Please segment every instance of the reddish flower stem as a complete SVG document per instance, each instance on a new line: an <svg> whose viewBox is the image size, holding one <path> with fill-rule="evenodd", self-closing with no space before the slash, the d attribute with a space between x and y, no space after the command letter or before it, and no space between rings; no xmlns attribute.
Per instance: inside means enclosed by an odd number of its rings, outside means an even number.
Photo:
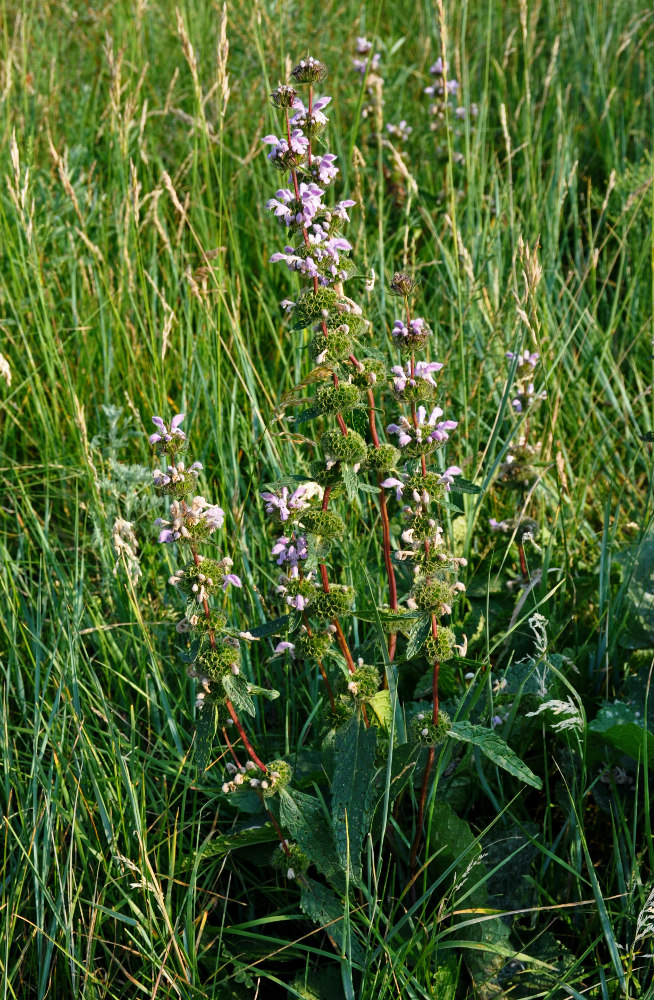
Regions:
<svg viewBox="0 0 654 1000"><path fill-rule="evenodd" d="M236 764L239 768L242 766L240 761L229 738L227 731L225 727L223 727L222 731L225 741L234 760Z"/></svg>
<svg viewBox="0 0 654 1000"><path fill-rule="evenodd" d="M227 697L225 704L234 723L244 745L251 759L260 770L265 774L267 770L266 765L260 760L247 736L234 707L231 701Z"/></svg>

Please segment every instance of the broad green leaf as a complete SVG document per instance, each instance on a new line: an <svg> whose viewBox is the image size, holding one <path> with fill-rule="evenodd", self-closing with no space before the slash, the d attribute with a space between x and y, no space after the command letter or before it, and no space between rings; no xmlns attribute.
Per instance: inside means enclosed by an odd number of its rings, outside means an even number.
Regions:
<svg viewBox="0 0 654 1000"><path fill-rule="evenodd" d="M418 653L431 631L431 615L427 613L423 613L413 624L409 633L409 639L405 655L407 660L412 659Z"/></svg>
<svg viewBox="0 0 654 1000"><path fill-rule="evenodd" d="M288 625L289 616L285 615L249 629L250 634L257 638L264 638L271 635L285 631Z"/></svg>
<svg viewBox="0 0 654 1000"><path fill-rule="evenodd" d="M198 713L196 725L195 752L195 761L201 775L204 771L209 763L211 753L211 749L216 730L216 710L214 706L210 704L204 706Z"/></svg>
<svg viewBox="0 0 654 1000"><path fill-rule="evenodd" d="M337 944L340 950L343 934L344 903L335 895L333 891L310 878L305 876L301 890L300 904L303 911L316 923L325 929L327 933ZM352 935L351 943L353 960L360 965L364 964L365 952ZM330 1000L332 996L338 995L330 993Z"/></svg>
<svg viewBox="0 0 654 1000"><path fill-rule="evenodd" d="M348 466L342 463L341 468L341 476L346 489L348 500L351 502L356 498L359 487L359 480L357 474Z"/></svg>
<svg viewBox="0 0 654 1000"><path fill-rule="evenodd" d="M542 788L542 781L494 731L483 726L477 725L462 721L453 723L450 730L450 735L459 740L470 743L476 746L493 762L527 784L538 789Z"/></svg>
<svg viewBox="0 0 654 1000"><path fill-rule="evenodd" d="M461 476L457 476L452 484L450 488L451 492L474 494L480 494L484 492L483 488L469 481Z"/></svg>
<svg viewBox="0 0 654 1000"><path fill-rule="evenodd" d="M615 702L607 705L600 709L596 717L588 726L589 734L594 734L595 739L605 742L636 760L641 759L646 748L649 766L654 767L654 735L644 729L643 725L636 717L634 709L622 702Z"/></svg>
<svg viewBox="0 0 654 1000"><path fill-rule="evenodd" d="M345 887L345 877L334 846L332 831L320 803L316 798L296 789L291 788L282 791L279 796L279 816L281 825L287 829L290 837L298 843L318 870L338 889L344 891Z"/></svg>
<svg viewBox="0 0 654 1000"><path fill-rule="evenodd" d="M248 827L218 836L212 838L205 846L182 861L181 867L185 869L192 867L198 857L202 860L219 859L232 851L257 844L263 844L279 842L279 838L271 822L256 826Z"/></svg>
<svg viewBox="0 0 654 1000"><path fill-rule="evenodd" d="M393 714L391 704L390 693L388 689L377 691L367 702L368 706L372 709L382 728L388 731L391 727Z"/></svg>
<svg viewBox="0 0 654 1000"><path fill-rule="evenodd" d="M256 685L250 684L248 687L248 693L252 696L257 695L261 696L270 701L276 700L279 696L280 692L274 689L260 687Z"/></svg>
<svg viewBox="0 0 654 1000"><path fill-rule="evenodd" d="M332 819L335 843L341 863L346 869L348 858L354 879L360 881L360 858L363 841L367 833L373 794L373 778L375 771L376 730L374 726L366 729L358 712L337 732L334 743L334 756L335 764L332 788Z"/></svg>
<svg viewBox="0 0 654 1000"><path fill-rule="evenodd" d="M223 688L227 696L237 709L245 712L252 716L256 716L256 710L249 691L250 686L246 678L241 674L235 676L231 674L225 674L222 679Z"/></svg>
<svg viewBox="0 0 654 1000"><path fill-rule="evenodd" d="M295 419L293 423L294 428L296 428L307 422L322 416L322 411L316 406L311 406L301 412Z"/></svg>

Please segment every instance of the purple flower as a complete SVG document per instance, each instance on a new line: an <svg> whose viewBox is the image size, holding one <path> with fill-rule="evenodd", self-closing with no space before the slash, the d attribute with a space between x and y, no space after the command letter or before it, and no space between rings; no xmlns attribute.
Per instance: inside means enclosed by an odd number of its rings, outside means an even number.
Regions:
<svg viewBox="0 0 654 1000"><path fill-rule="evenodd" d="M278 556L277 561L278 566L288 562L293 567L297 567L299 561L308 557L308 552L305 535L299 535L293 539L283 536L279 538L273 547L271 555Z"/></svg>
<svg viewBox="0 0 654 1000"><path fill-rule="evenodd" d="M411 434L407 433L411 429L411 425L406 417L402 416L400 419L400 424L391 424L387 426L387 432L391 434L398 434L398 443L401 448L411 443L412 439Z"/></svg>
<svg viewBox="0 0 654 1000"><path fill-rule="evenodd" d="M185 414L177 414L172 419L169 431L161 416L152 416L152 421L159 430L149 437L150 444L155 444L162 441L168 443L174 438L181 440L186 440L186 436L184 432L179 429L179 424L185 419Z"/></svg>
<svg viewBox="0 0 654 1000"><path fill-rule="evenodd" d="M342 219L345 221L351 221L346 209L355 206L357 202L348 198L337 203L332 210L332 215Z"/></svg>
<svg viewBox="0 0 654 1000"><path fill-rule="evenodd" d="M455 477L462 474L462 470L456 466L452 466L447 468L443 474L439 478L438 482L444 485L447 492L449 492Z"/></svg>
<svg viewBox="0 0 654 1000"><path fill-rule="evenodd" d="M283 654L287 650L293 655L295 648L295 644L287 641L282 641L277 644L274 650L275 655L279 654Z"/></svg>
<svg viewBox="0 0 654 1000"><path fill-rule="evenodd" d="M498 715L496 715L491 718L491 726L493 729L502 724L502 718Z"/></svg>
<svg viewBox="0 0 654 1000"><path fill-rule="evenodd" d="M317 164L318 176L320 181L324 184L328 184L338 175L339 169L333 165L337 158L335 154L329 153L325 153Z"/></svg>
<svg viewBox="0 0 654 1000"><path fill-rule="evenodd" d="M405 484L399 479L390 477L380 483L383 488L395 488L396 492L396 498L398 502L402 500L402 494Z"/></svg>
<svg viewBox="0 0 654 1000"><path fill-rule="evenodd" d="M440 56L432 65L429 70L430 74L434 75L441 76L449 69L448 64L443 62L443 60Z"/></svg>
<svg viewBox="0 0 654 1000"><path fill-rule="evenodd" d="M535 368L539 360L539 353L530 353L529 350L525 350L522 354L518 355L517 354L519 366L525 365L529 365L533 368ZM513 360L516 356L515 352L507 351L506 350L505 355L508 360Z"/></svg>
<svg viewBox="0 0 654 1000"><path fill-rule="evenodd" d="M278 492L263 492L260 494L266 503L266 513L272 513L277 510L279 518L282 522L288 520L291 510L303 510L310 505L303 498L305 494L309 491L310 487L306 485L300 485L296 489L289 497L289 489L285 486Z"/></svg>
<svg viewBox="0 0 654 1000"><path fill-rule="evenodd" d="M432 379L432 374L441 370L444 363L417 361L414 366L414 373L412 378L411 373L411 363L407 362L404 368L401 366L393 366L391 370L396 377L394 380L394 387L397 392L403 392L408 384L410 386L415 386L418 379L422 379L435 388L437 387L436 382Z"/></svg>
<svg viewBox="0 0 654 1000"><path fill-rule="evenodd" d="M308 108L304 106L303 102L299 99L294 104L294 108L297 108L296 114L289 119L291 125L305 126L309 117L312 122L322 125L326 125L329 119L321 112L331 101L331 97L326 96L319 98L313 102L310 117Z"/></svg>
<svg viewBox="0 0 654 1000"><path fill-rule="evenodd" d="M223 576L222 589L226 590L229 585L232 585L238 588L242 588L242 581L236 574L230 573Z"/></svg>
<svg viewBox="0 0 654 1000"><path fill-rule="evenodd" d="M285 138L279 139L273 135L269 135L262 139L263 143L271 145L273 147L267 157L270 160L274 160L284 156L289 150L289 143ZM309 144L309 140L303 135L300 129L296 129L291 133L290 142L290 151L300 156L304 155Z"/></svg>

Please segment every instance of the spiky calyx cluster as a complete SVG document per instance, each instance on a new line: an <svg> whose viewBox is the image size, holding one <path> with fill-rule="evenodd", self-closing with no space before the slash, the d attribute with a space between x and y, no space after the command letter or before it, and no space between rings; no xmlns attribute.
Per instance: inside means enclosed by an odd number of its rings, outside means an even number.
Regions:
<svg viewBox="0 0 654 1000"><path fill-rule="evenodd" d="M418 580L414 585L411 592L411 598L419 610L433 612L439 615L450 612L443 609L451 607L455 593L451 584L447 581L433 576L429 576Z"/></svg>
<svg viewBox="0 0 654 1000"><path fill-rule="evenodd" d="M375 358L364 358L358 365L354 367L351 373L352 383L362 389L367 389L372 388L376 385L383 385L388 377L387 367L383 362Z"/></svg>
<svg viewBox="0 0 654 1000"><path fill-rule="evenodd" d="M335 362L347 358L353 349L353 341L348 329L341 327L329 332L328 337L322 332L316 333L309 346L310 355L313 361L320 363L327 361Z"/></svg>
<svg viewBox="0 0 654 1000"><path fill-rule="evenodd" d="M220 561L205 557L198 565L195 561L188 562L184 569L177 572L171 579L182 593L188 597L197 597L201 593L210 596L218 592L224 577L224 568Z"/></svg>
<svg viewBox="0 0 654 1000"><path fill-rule="evenodd" d="M355 598L354 588L331 583L328 593L315 586L311 602L311 612L313 616L325 620L332 620L349 613Z"/></svg>
<svg viewBox="0 0 654 1000"><path fill-rule="evenodd" d="M363 462L367 455L367 445L362 436L350 428L345 436L339 429L335 428L326 432L321 439L321 447L328 461L339 461L351 465Z"/></svg>
<svg viewBox="0 0 654 1000"><path fill-rule="evenodd" d="M233 644L233 641L219 640L213 646L201 651L194 663L194 667L198 674L214 681L222 679L225 675L238 675L240 671L240 664L241 656L239 648Z"/></svg>
<svg viewBox="0 0 654 1000"><path fill-rule="evenodd" d="M323 658L327 652L332 641L332 636L330 632L314 631L310 633L306 631L298 636L295 640L295 657L308 659L313 658L319 660Z"/></svg>
<svg viewBox="0 0 654 1000"><path fill-rule="evenodd" d="M445 712L439 711L437 722L433 723L431 714L420 712L413 718L410 724L410 733L414 741L424 746L434 747L443 743L447 738L451 724L449 716Z"/></svg>
<svg viewBox="0 0 654 1000"><path fill-rule="evenodd" d="M321 287L316 291L311 289L304 291L293 308L293 318L296 328L309 327L317 322L326 321L335 310L336 305L339 300L337 294L333 288Z"/></svg>
<svg viewBox="0 0 654 1000"><path fill-rule="evenodd" d="M374 665L364 664L361 660L354 671L346 676L342 675L339 679L339 693L347 693L357 701L363 702L372 697L379 689L381 681L379 672Z"/></svg>
<svg viewBox="0 0 654 1000"><path fill-rule="evenodd" d="M210 632L219 633L224 629L227 623L227 615L222 611L215 609L211 609L209 616L199 612L198 606L196 602L191 602L187 605L186 612L186 616L180 621L176 627L177 631L181 633L190 632L198 636L203 636Z"/></svg>
<svg viewBox="0 0 654 1000"><path fill-rule="evenodd" d="M155 493L159 496L167 496L181 501L196 491L199 474L201 467L200 463L193 463L188 469L182 461L174 462L166 467L165 471L155 470L153 474L153 482Z"/></svg>
<svg viewBox="0 0 654 1000"><path fill-rule="evenodd" d="M336 512L317 508L311 508L301 513L301 524L305 532L319 537L326 540L332 540L339 537L343 537L345 530L345 525L342 519Z"/></svg>
<svg viewBox="0 0 654 1000"><path fill-rule="evenodd" d="M293 879L304 874L307 870L310 864L310 860L302 849L299 844L284 840L284 844L279 844L272 854L271 859L271 864L274 869L281 872L289 879Z"/></svg>
<svg viewBox="0 0 654 1000"><path fill-rule="evenodd" d="M292 767L284 760L274 760L266 766L265 773L258 769L252 761L248 761L245 766L238 767L230 763L226 766L231 778L222 785L222 791L226 794L251 789L255 789L266 798L278 793L289 785L292 779Z"/></svg>
<svg viewBox="0 0 654 1000"><path fill-rule="evenodd" d="M356 385L342 382L337 386L325 384L319 388L316 394L315 400L317 408L324 414L332 414L349 411L359 404L360 392Z"/></svg>
<svg viewBox="0 0 654 1000"><path fill-rule="evenodd" d="M453 655L456 638L455 634L452 629L444 626L438 626L436 637L431 634L426 639L423 647L425 655L430 662L438 661L439 663L450 659Z"/></svg>
<svg viewBox="0 0 654 1000"><path fill-rule="evenodd" d="M395 468L401 460L401 452L393 445L389 443L384 443L377 448L372 445L369 446L366 460L366 466L380 473L387 472Z"/></svg>

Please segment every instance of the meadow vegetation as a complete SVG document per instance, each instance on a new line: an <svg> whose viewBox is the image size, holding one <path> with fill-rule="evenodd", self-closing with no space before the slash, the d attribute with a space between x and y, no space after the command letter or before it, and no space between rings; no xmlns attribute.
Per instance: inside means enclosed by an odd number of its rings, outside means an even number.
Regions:
<svg viewBox="0 0 654 1000"><path fill-rule="evenodd" d="M654 318L652 10L644 0L488 0L484 3L252 0L219 4L141 0L90 4L25 1L2 3L0 254L1 640L2 679L0 965L3 998L300 998L334 1000L648 997L653 991L654 863L650 810L654 758L652 477ZM277 648L288 624L266 627L285 613L262 491L295 473L308 478L326 422L296 421L315 394L307 329L295 329L279 303L298 294L299 280L269 258L283 246L284 232L264 207L277 185L262 139L280 126L268 97L308 52L328 65L329 149L337 155L336 197L355 200L347 230L356 271L346 288L371 322L361 341L399 363L391 332L401 310L391 285L398 270L419 280L412 301L433 332L427 357L442 362L440 404L458 422L444 461L479 489L447 493L442 532L466 586L448 619L461 654L441 666L440 695L455 734L406 751L413 718L431 710L433 670L416 632L385 615L389 600L377 492L347 484L347 532L332 546L328 572L357 595L346 641L388 678L376 702L361 697L342 730L325 723L326 689L315 663ZM158 545L155 518L168 516L152 490L151 417L179 414L201 473L233 587L216 595L229 640L244 634L241 675L274 701L252 691L258 714L244 722L257 755L293 769L296 814L226 788L227 747L191 668L191 637L175 630L185 606L168 581L186 561L175 545ZM280 824L308 857L308 875L271 863ZM445 113L439 106L437 59L458 86ZM380 431L399 411L390 391L378 395ZM393 492L386 489L396 549L403 526ZM399 561L400 595L410 592L410 573ZM539 406L529 407L531 364Z"/></svg>

